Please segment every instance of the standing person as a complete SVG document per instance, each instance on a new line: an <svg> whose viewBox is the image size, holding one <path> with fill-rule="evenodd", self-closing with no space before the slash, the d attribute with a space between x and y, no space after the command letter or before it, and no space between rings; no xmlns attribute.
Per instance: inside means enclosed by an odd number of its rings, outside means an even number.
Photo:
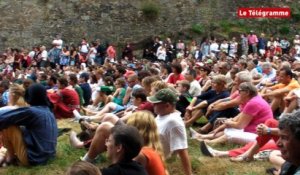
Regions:
<svg viewBox="0 0 300 175"><path fill-rule="evenodd" d="M265 34L263 33L261 33L261 35L258 39L258 50L260 55L263 56L265 55L267 46L267 41L265 37Z"/></svg>
<svg viewBox="0 0 300 175"><path fill-rule="evenodd" d="M242 55L248 55L249 46L248 43L248 37L247 39L246 34L242 33L244 34L241 34L241 41Z"/></svg>
<svg viewBox="0 0 300 175"><path fill-rule="evenodd" d="M39 66L44 68L47 67L48 53L45 46L41 46L40 49L41 52L39 60L40 60L39 65Z"/></svg>
<svg viewBox="0 0 300 175"><path fill-rule="evenodd" d="M1 114L0 123L0 129L3 135L3 142L8 151L6 155L6 162L10 163L16 158L20 161L21 165L27 166L30 165L37 165L46 164L49 159L55 157L57 140L57 126L55 118L53 114L50 109L50 104L46 94L46 88L39 84L35 84L30 86L25 96L25 100L31 105L31 107L27 107L15 109Z"/></svg>
<svg viewBox="0 0 300 175"><path fill-rule="evenodd" d="M86 58L86 57L89 51L89 45L86 38L82 38L81 44L79 48L80 53L82 57L84 57L85 60Z"/></svg>
<svg viewBox="0 0 300 175"><path fill-rule="evenodd" d="M154 107L154 111L157 115L156 119L156 123L158 127L158 131L160 135L160 139L163 146L164 155L168 158L174 153L178 154L181 160L182 166L184 170L184 175L191 175L192 173L191 165L188 154L188 150L187 137L184 123L180 115L180 112L176 111L175 108L177 97L175 93L171 90L166 88L159 91L153 96L147 98L149 102L153 103Z"/></svg>
<svg viewBox="0 0 300 175"><path fill-rule="evenodd" d="M235 58L238 50L238 44L235 37L233 37L231 41L229 43L229 56Z"/></svg>
<svg viewBox="0 0 300 175"><path fill-rule="evenodd" d="M280 46L282 50L282 54L288 54L289 53L290 43L285 36L280 42Z"/></svg>
<svg viewBox="0 0 300 175"><path fill-rule="evenodd" d="M70 66L74 66L79 67L79 57L76 47L73 45L71 45L70 48Z"/></svg>
<svg viewBox="0 0 300 175"><path fill-rule="evenodd" d="M58 65L60 60L60 54L62 50L63 40L62 40L60 35L56 35L56 37L53 41L52 44L54 48L53 49L53 60L55 65Z"/></svg>
<svg viewBox="0 0 300 175"><path fill-rule="evenodd" d="M91 65L95 65L95 61L97 52L96 47L97 47L97 43L96 42L92 42L92 47L90 47L87 57L88 57L88 63Z"/></svg>
<svg viewBox="0 0 300 175"><path fill-rule="evenodd" d="M69 65L70 57L70 52L68 46L64 47L63 47L60 57L60 63L59 63L61 67L61 70L64 66L68 66Z"/></svg>
<svg viewBox="0 0 300 175"><path fill-rule="evenodd" d="M122 55L122 59L128 60L128 61L132 62L133 60L133 50L131 44L128 42L127 41L125 48L123 50Z"/></svg>
<svg viewBox="0 0 300 175"><path fill-rule="evenodd" d="M113 44L111 43L110 45L109 43L106 51L107 55L107 61L110 62L115 62L116 56L116 51Z"/></svg>
<svg viewBox="0 0 300 175"><path fill-rule="evenodd" d="M106 54L106 49L104 45L100 40L101 39L97 39L97 45L98 43L97 48L97 50L96 61L97 59L96 63L102 65L103 65L105 60Z"/></svg>
<svg viewBox="0 0 300 175"><path fill-rule="evenodd" d="M255 53L253 54L257 53L257 47L258 39L256 35L255 35L253 30L251 30L250 33L247 38L248 38L248 42L250 47L249 53Z"/></svg>

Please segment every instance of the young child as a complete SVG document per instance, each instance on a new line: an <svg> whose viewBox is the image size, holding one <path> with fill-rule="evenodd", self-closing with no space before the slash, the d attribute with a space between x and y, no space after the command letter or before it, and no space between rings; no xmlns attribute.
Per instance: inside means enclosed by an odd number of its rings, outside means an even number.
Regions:
<svg viewBox="0 0 300 175"><path fill-rule="evenodd" d="M176 104L176 109L181 112L181 115L183 118L187 107L190 103L193 98L194 97L190 94L189 93L190 85L189 81L185 80L182 80L177 83L177 90L179 94L179 99Z"/></svg>
<svg viewBox="0 0 300 175"><path fill-rule="evenodd" d="M124 78L118 78L117 80L116 78L115 86L116 90L112 96L109 97L112 99L111 101L119 105L123 106L123 99L126 93L126 82Z"/></svg>

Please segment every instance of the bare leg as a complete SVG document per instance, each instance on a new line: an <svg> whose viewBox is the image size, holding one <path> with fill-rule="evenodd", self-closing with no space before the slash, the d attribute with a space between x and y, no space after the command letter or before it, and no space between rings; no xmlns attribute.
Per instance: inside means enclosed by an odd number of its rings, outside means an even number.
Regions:
<svg viewBox="0 0 300 175"><path fill-rule="evenodd" d="M207 124L206 124L198 130L198 132L203 133L209 133L211 130L213 126L212 124L208 122Z"/></svg>
<svg viewBox="0 0 300 175"><path fill-rule="evenodd" d="M273 112L277 111L276 110L276 109L281 108L282 105L281 105L283 101L282 97L281 96L278 96L274 97L271 103L271 107ZM282 109L281 110L282 112Z"/></svg>
<svg viewBox="0 0 300 175"><path fill-rule="evenodd" d="M97 129L95 135L92 140L91 145L87 153L84 157L83 160L88 161L93 161L97 156L105 151L106 151L105 141L109 136L111 128L114 126L113 124L108 122L103 122L105 123L101 123Z"/></svg>
<svg viewBox="0 0 300 175"><path fill-rule="evenodd" d="M284 109L283 113L290 113L295 109L296 109L298 104L297 103L297 99L295 99L291 101L288 106Z"/></svg>
<svg viewBox="0 0 300 175"><path fill-rule="evenodd" d="M279 150L275 150L271 152L269 159L270 161L279 172L280 172L281 167L285 161L281 156L281 152Z"/></svg>
<svg viewBox="0 0 300 175"><path fill-rule="evenodd" d="M227 140L227 136L223 133L224 134L212 140L205 140L206 143L213 145L226 142Z"/></svg>
<svg viewBox="0 0 300 175"><path fill-rule="evenodd" d="M75 147L76 148L83 148L84 147L84 143L77 138L76 133L77 132L71 131L70 134L70 142L71 146Z"/></svg>
<svg viewBox="0 0 300 175"><path fill-rule="evenodd" d="M201 108L200 110L196 110L196 111L192 113L192 117L189 119L185 121L185 125L188 126L192 125L195 121L201 117L201 115L203 115Z"/></svg>
<svg viewBox="0 0 300 175"><path fill-rule="evenodd" d="M116 104L112 102L111 102L107 104L106 104L103 109L98 112L97 115L98 116L102 116L103 114L111 112L116 109Z"/></svg>

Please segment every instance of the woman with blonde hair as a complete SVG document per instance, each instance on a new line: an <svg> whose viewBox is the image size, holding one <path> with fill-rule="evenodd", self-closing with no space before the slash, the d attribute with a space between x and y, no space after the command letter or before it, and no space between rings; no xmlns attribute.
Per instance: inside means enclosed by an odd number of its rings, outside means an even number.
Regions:
<svg viewBox="0 0 300 175"><path fill-rule="evenodd" d="M142 164L145 168L149 175L164 175L168 174L166 168L166 166L164 162L164 157L162 147L159 139L159 135L157 130L157 126L154 117L152 113L148 111L139 111L134 113L129 117L127 121L127 125L130 125L136 127L143 138L144 142L144 145L142 149L137 157L135 157L135 160Z"/></svg>
<svg viewBox="0 0 300 175"><path fill-rule="evenodd" d="M0 108L1 111L2 109L6 108L19 107L23 107L28 106L27 103L26 103L24 98L25 94L25 90L22 85L15 84L11 84L9 90L9 95L8 106L3 108Z"/></svg>
<svg viewBox="0 0 300 175"><path fill-rule="evenodd" d="M1 107L0 110L2 112L8 111L14 109L18 107L24 107L29 105L26 103L24 98L25 94L25 90L22 85L15 84L11 84L9 90L9 95L8 106ZM2 132L0 132L0 165L2 164L5 158L5 155L7 151L7 149L2 146Z"/></svg>

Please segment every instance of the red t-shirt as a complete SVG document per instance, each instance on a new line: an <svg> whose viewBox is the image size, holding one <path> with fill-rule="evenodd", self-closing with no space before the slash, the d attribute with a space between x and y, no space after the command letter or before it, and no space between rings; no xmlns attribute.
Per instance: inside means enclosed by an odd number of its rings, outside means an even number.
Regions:
<svg viewBox="0 0 300 175"><path fill-rule="evenodd" d="M176 81L184 80L185 79L183 75L182 74L176 75L174 74L175 73L171 74L169 78L167 83L175 84L178 82Z"/></svg>

